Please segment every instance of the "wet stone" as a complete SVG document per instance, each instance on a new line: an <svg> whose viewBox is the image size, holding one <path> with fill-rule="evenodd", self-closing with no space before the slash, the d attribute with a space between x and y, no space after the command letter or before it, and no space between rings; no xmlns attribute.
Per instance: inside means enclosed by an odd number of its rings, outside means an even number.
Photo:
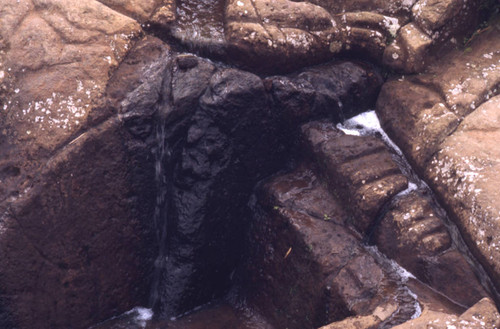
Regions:
<svg viewBox="0 0 500 329"><path fill-rule="evenodd" d="M375 137L346 135L331 124L315 122L302 126L302 131L305 141L305 148L308 154L312 154L316 162L318 170L328 183L328 187L333 194L339 195L349 208L351 216L350 222L363 234L369 231L382 207L398 193L407 188L407 179L401 172L389 151L381 140Z"/></svg>
<svg viewBox="0 0 500 329"><path fill-rule="evenodd" d="M419 191L413 191L400 197L391 205L376 229L372 239L380 250L403 266L423 282L428 284L445 295L463 305L471 306L484 297L488 296L475 274L473 269L462 255L452 246L451 237L446 228L440 214L435 208L430 197Z"/></svg>
<svg viewBox="0 0 500 329"><path fill-rule="evenodd" d="M276 327L301 328L317 327L353 315L362 315L371 314L378 307L384 307L389 303L397 303L398 285L364 248L359 238L342 225L343 210L338 200L325 189L310 169L301 167L293 172L275 177L263 185L257 194L257 200L250 238L254 245L246 269L248 276L246 286L251 288L248 292L250 302L258 307L261 311ZM323 208L312 195L324 196L328 204Z"/></svg>

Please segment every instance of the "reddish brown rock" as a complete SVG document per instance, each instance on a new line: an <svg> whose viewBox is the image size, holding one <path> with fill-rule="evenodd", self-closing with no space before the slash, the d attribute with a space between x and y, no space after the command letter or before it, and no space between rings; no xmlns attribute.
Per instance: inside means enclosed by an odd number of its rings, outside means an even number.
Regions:
<svg viewBox="0 0 500 329"><path fill-rule="evenodd" d="M394 327L396 329L426 329L430 328L441 329L457 328L464 329L468 328L475 329L498 328L500 325L500 316L492 300L488 298L484 298L459 316L451 314L433 311L425 308L422 315L418 318Z"/></svg>
<svg viewBox="0 0 500 329"><path fill-rule="evenodd" d="M498 191L499 164L500 154L497 147L491 142L500 138L499 131L500 127L499 122L500 97L497 96L478 108L475 112L466 117L457 130L440 145L440 151L434 156L426 173L430 183L444 202L453 218L461 230L466 241L473 251L489 272L496 285L500 287L500 265L498 261L498 231L498 222L500 211L500 195Z"/></svg>
<svg viewBox="0 0 500 329"><path fill-rule="evenodd" d="M152 107L158 100L163 76L169 57L169 49L157 39L147 37L130 53L108 84L108 103L96 116L88 116L89 127L55 152L27 185L18 186L15 195L7 189L1 192L11 194L2 204L1 234L0 277L1 303L0 326L9 327L30 328L35 322L39 328L83 328L125 311L139 304L145 305L148 300L154 261L157 248L151 218L154 212L156 191L154 161L151 149L155 142L151 126L154 114ZM8 168L15 178L23 176L16 164L7 158L1 162L2 168ZM7 188L16 188L15 181L3 170L1 179L8 183Z"/></svg>
<svg viewBox="0 0 500 329"><path fill-rule="evenodd" d="M120 13L130 17L136 20L141 23L145 22L155 11L164 0L96 0L102 3L114 10Z"/></svg>
<svg viewBox="0 0 500 329"><path fill-rule="evenodd" d="M462 255L452 245L450 235L444 225L443 220L429 197L417 192L412 192L400 198L390 207L378 226L374 234L374 241L380 250L389 257L395 260L419 279L462 305L471 306L484 297L488 295L477 278L475 272Z"/></svg>
<svg viewBox="0 0 500 329"><path fill-rule="evenodd" d="M340 320L350 315L369 315L378 308L391 310L387 316L395 312L398 307L397 286L386 272L362 246L359 240L340 224L345 214L338 201L323 188L310 170L301 169L291 173L276 177L264 185L258 195L258 207L257 216L252 224L252 233L251 238L256 244L246 269L250 276L248 284L251 303L257 306L276 327L301 328L318 327L334 320Z"/></svg>
<svg viewBox="0 0 500 329"><path fill-rule="evenodd" d="M498 97L490 98L497 93L500 76L497 69L500 53L495 48L499 40L498 28L494 23L491 28L476 37L470 45L470 51L454 51L429 68L429 73L406 79L394 80L384 87L377 103L377 110L380 115L382 123L389 135L396 140L409 160L431 186L461 231L468 245L486 269L498 288L500 284L499 267L496 261L496 224L499 212L498 207L500 203L497 188L498 167L497 163L500 156L491 142L498 139L497 130ZM479 109L478 105L485 102Z"/></svg>
<svg viewBox="0 0 500 329"><path fill-rule="evenodd" d="M402 174L385 145L381 140L374 137L365 137L346 135L329 123L313 122L303 126L302 131L305 141L305 146L308 152L313 155L322 174L326 178L330 191L341 198L351 213L349 222L363 234L369 231L382 208L392 197L407 187L407 178Z"/></svg>

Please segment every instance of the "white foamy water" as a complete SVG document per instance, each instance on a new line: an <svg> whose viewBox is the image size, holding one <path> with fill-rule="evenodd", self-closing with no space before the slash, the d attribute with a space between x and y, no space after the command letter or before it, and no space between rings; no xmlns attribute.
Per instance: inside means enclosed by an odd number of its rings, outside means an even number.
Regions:
<svg viewBox="0 0 500 329"><path fill-rule="evenodd" d="M137 325L141 326L141 328L145 328L148 320L149 322L152 318L154 313L152 309L141 307L135 307L135 308L128 312L126 313L136 313L134 320L135 321Z"/></svg>
<svg viewBox="0 0 500 329"><path fill-rule="evenodd" d="M338 124L337 128L341 130L345 133L349 135L361 136L379 134L384 142L391 148L399 155L402 156L403 154L399 148L388 136L382 128L379 120L377 115L375 111L367 111Z"/></svg>
<svg viewBox="0 0 500 329"><path fill-rule="evenodd" d="M391 140L382 128L379 120L375 111L367 111L338 124L337 128L349 135L362 136L379 136L384 142L396 155L394 158L400 169L403 173L409 179L408 188L396 195L395 198L405 195L416 190L422 190L428 193L433 194L430 188L416 173L410 165L400 148ZM440 214L444 224L447 228L452 238L453 243L458 250L464 255L468 263L469 263L480 280L483 287L497 298L500 298L500 293L498 292L483 268L471 253L464 241L457 226L449 219L447 213L435 199L434 200L436 209ZM420 316L421 312L420 304L416 303L414 318ZM409 294L414 294L410 290Z"/></svg>

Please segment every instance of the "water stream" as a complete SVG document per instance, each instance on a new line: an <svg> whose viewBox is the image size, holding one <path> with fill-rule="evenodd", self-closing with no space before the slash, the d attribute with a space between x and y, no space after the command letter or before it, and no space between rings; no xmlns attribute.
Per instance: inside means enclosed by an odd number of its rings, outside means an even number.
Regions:
<svg viewBox="0 0 500 329"><path fill-rule="evenodd" d="M382 139L387 146L394 152L393 156L401 171L409 179L409 188L401 192L393 198L395 200L401 196L407 194L411 191L416 190L422 190L427 194L431 195L434 203L435 209L443 220L446 227L451 236L453 245L464 255L466 260L471 266L482 285L485 289L496 301L500 301L500 294L495 288L490 278L482 266L471 253L462 237L458 227L451 221L443 207L440 205L429 186L419 177L410 165L400 148L390 139L381 126L375 111L369 111L360 114L336 126L347 134L359 136L366 135L376 136Z"/></svg>
<svg viewBox="0 0 500 329"><path fill-rule="evenodd" d="M167 242L167 205L166 201L167 193L167 177L165 171L165 157L169 152L166 140L166 120L162 117L157 125L155 134L156 138L155 167L156 196L155 207L153 218L153 223L156 235L156 240L158 244L158 254L154 264L154 272L149 301L149 307L154 308L159 300L159 288L162 271L166 268Z"/></svg>
<svg viewBox="0 0 500 329"><path fill-rule="evenodd" d="M265 320L254 314L250 308L225 301L217 303L205 305L177 318L158 322L152 321L153 314L152 309L137 307L121 315L106 321L92 328L97 329L108 329L181 328L186 329L211 328L272 329ZM156 260L149 307L153 307L159 300L158 289L161 273L166 264L167 214L167 178L164 165L168 154L168 145L166 145L165 126L164 122L160 122L156 130L156 136L157 144L155 170L157 189L156 205L153 220L159 245L158 256ZM432 193L426 183L418 177L398 147L381 128L379 121L374 111L369 111L352 118L336 126L347 134L356 135L371 135L381 138L392 151L393 155L401 170L409 178L409 187L395 196L394 200L414 190L424 190L428 193ZM414 276L394 261L389 259L374 246L366 245L366 249L382 267L386 269L389 276L396 282L400 283L397 295L399 304L404 306L383 323L380 328L390 328L396 324L419 317L422 311L417 299L417 295L409 289L406 282ZM498 299L498 294L493 288L491 281L481 266L471 255L457 228L448 218L442 207L436 202L437 207L452 237L453 243L459 251L463 253L487 290Z"/></svg>

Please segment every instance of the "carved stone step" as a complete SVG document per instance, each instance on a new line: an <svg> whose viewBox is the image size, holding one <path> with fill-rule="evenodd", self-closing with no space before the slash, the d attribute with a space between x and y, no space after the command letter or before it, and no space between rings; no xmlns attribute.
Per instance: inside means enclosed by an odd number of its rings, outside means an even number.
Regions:
<svg viewBox="0 0 500 329"><path fill-rule="evenodd" d="M347 206L351 215L352 224L363 234L369 231L382 207L396 195L407 187L407 179L401 172L388 150L380 139L372 136L356 136L346 135L332 124L321 122L312 122L302 126L302 130L306 151L311 154L317 164L319 175L324 177L328 183L328 187L333 194L338 195Z"/></svg>
<svg viewBox="0 0 500 329"><path fill-rule="evenodd" d="M435 209L430 197L419 191L413 191L401 197L391 205L374 232L373 239L379 249L389 257L395 260L421 280L463 305L471 306L484 297L488 296L475 275L472 268L452 244L450 235L446 229L439 214Z"/></svg>
<svg viewBox="0 0 500 329"><path fill-rule="evenodd" d="M408 299L414 301L407 291L399 289L398 284L363 246L359 238L342 224L346 216L343 204L323 187L310 169L299 169L291 173L276 177L262 186L257 193L257 203L254 207L256 215L251 230L252 250L246 270L249 282L244 286L253 287L248 293L248 298L252 305L256 305L276 328L313 328L354 315L364 315L371 314L377 309L393 310L386 314L387 318L401 308L400 301ZM397 295L406 294L404 298Z"/></svg>

